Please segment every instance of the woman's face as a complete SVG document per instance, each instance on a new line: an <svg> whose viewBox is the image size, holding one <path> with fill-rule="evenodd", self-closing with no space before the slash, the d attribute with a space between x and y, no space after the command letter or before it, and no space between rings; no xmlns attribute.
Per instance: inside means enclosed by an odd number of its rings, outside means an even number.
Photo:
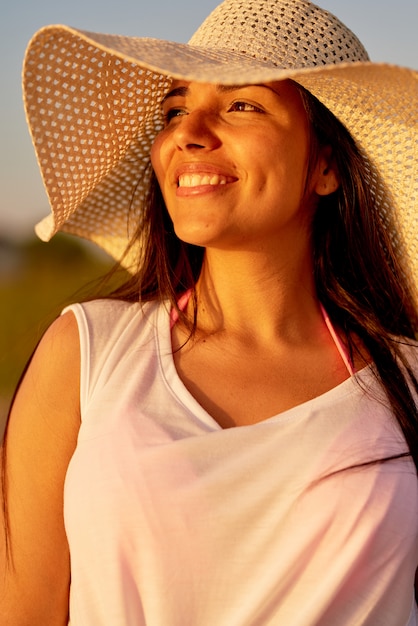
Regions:
<svg viewBox="0 0 418 626"><path fill-rule="evenodd" d="M317 193L325 193L322 171L328 167L325 158L321 159L307 187L306 183L309 149L309 125L298 89L289 81L282 81L266 85L230 86L181 82L175 82L162 104L166 127L156 137L151 154L152 163L169 213L172 219L177 236L186 242L205 247L252 249L266 248L270 243L277 247L278 238L299 236L309 230L311 214L317 199Z"/></svg>

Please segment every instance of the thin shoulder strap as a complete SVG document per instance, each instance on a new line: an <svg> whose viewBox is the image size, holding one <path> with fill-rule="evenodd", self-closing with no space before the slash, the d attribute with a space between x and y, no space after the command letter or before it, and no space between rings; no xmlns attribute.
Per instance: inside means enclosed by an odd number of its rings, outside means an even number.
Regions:
<svg viewBox="0 0 418 626"><path fill-rule="evenodd" d="M191 295L191 289L189 289L183 294L182 294L177 302L178 310L183 311L186 307ZM170 329L172 330L179 318L179 313L177 309L173 307L170 312Z"/></svg>
<svg viewBox="0 0 418 626"><path fill-rule="evenodd" d="M328 315L321 303L320 307L323 317L332 338L345 365L351 377L355 375L355 370L346 349L341 340L336 332Z"/></svg>

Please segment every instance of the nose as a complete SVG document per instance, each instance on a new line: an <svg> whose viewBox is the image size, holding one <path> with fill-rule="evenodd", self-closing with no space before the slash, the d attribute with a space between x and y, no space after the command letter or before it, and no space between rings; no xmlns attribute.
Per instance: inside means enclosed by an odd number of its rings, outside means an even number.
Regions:
<svg viewBox="0 0 418 626"><path fill-rule="evenodd" d="M203 109L192 111L180 117L174 130L173 137L177 147L182 151L205 150L213 150L220 146L221 142L219 135L217 131L217 126L214 114Z"/></svg>

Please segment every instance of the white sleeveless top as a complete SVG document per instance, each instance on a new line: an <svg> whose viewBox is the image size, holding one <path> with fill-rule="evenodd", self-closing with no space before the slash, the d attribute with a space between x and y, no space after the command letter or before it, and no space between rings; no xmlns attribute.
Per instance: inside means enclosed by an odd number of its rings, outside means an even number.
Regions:
<svg viewBox="0 0 418 626"><path fill-rule="evenodd" d="M77 447L67 473L65 489L65 520L71 556L70 626L416 626L413 585L418 559L418 482L412 460L404 459L353 468L369 461L406 451L406 444L368 367L320 397L253 425L223 430L186 390L177 373L172 359L169 314L163 305L150 304L142 311L139 305L103 300L70 307L78 321L81 346L81 396L82 422Z"/></svg>

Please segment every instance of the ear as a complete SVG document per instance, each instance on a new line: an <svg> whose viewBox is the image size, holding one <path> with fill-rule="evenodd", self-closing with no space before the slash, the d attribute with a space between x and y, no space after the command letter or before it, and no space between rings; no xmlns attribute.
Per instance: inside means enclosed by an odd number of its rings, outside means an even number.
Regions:
<svg viewBox="0 0 418 626"><path fill-rule="evenodd" d="M316 182L313 190L320 196L324 196L329 195L337 190L340 184L338 174L332 154L331 146L327 146L323 148L320 158L318 161Z"/></svg>

